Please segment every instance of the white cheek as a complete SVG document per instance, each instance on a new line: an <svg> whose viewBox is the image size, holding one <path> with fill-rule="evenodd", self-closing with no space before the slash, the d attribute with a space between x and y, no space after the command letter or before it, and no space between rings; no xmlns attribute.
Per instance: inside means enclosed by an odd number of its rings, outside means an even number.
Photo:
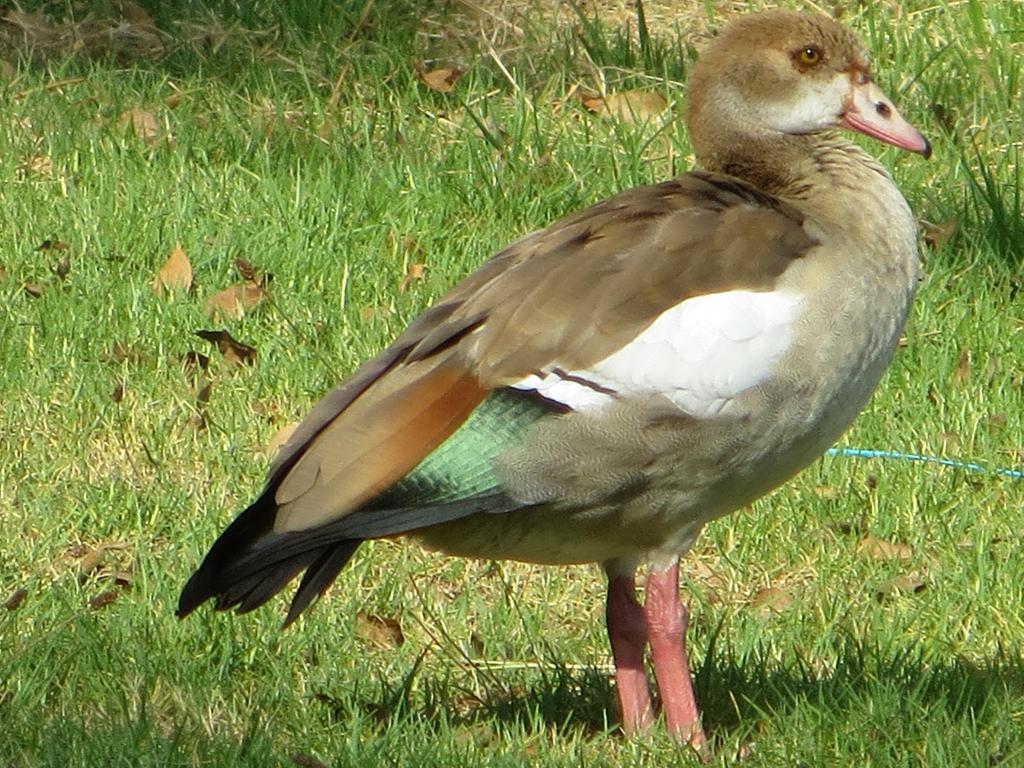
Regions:
<svg viewBox="0 0 1024 768"><path fill-rule="evenodd" d="M835 125L844 109L844 102L851 94L851 84L849 74L839 73L827 82L815 82L808 80L800 90L797 99L783 103L767 103L759 106L758 111L760 117L766 125L780 132L794 134L808 133Z"/></svg>

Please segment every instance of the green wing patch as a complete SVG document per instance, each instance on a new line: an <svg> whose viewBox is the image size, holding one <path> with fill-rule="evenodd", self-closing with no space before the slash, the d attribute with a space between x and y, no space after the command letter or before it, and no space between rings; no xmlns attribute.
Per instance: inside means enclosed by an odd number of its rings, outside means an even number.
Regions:
<svg viewBox="0 0 1024 768"><path fill-rule="evenodd" d="M526 393L511 389L501 389L493 392L479 405L461 427L403 478L368 506L372 508L404 507L449 502L486 494L499 488L500 482L494 471L494 461L502 452L519 444L526 429L538 419L557 412L553 406Z"/></svg>

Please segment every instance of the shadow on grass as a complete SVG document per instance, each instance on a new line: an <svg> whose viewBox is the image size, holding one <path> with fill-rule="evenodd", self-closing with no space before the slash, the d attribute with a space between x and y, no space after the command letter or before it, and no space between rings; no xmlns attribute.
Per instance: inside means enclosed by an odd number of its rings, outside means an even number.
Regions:
<svg viewBox="0 0 1024 768"><path fill-rule="evenodd" d="M242 3L231 0L139 0L130 4L115 0L98 0L83 7L28 0L15 9L0 7L0 55L9 60L21 59L42 70L59 61L63 77L78 70L86 76L93 67L129 68L179 79L199 74L230 80L250 77L252 70L261 68L303 79L303 70L331 61L339 52L371 54L389 49L405 53L421 22L424 5L413 0L367 0L352 2L333 0L254 0Z"/></svg>
<svg viewBox="0 0 1024 768"><path fill-rule="evenodd" d="M982 724L990 711L999 710L998 703L1024 696L1024 658L1002 655L980 666L959 657L931 661L919 648L870 645L849 638L838 650L833 662L814 666L801 660L782 664L765 649L741 657L712 645L703 663L695 669L695 686L707 730L715 743L733 742L738 731L751 731L756 724L780 718L799 708L819 711L822 721L844 722L851 711L872 710L874 702L887 701L912 719L915 706L947 721ZM541 726L584 738L607 732L616 723L618 706L613 681L598 669L570 669L556 665L537 670L530 681L518 686L505 684L500 673L484 694L459 693L449 680L417 679L413 695L413 681L419 673L417 664L401 682L380 683L379 696L356 696L363 714L379 722L393 724L398 720L413 721L420 727L487 725L521 731ZM318 699L332 719L343 720L351 716L352 699L344 703L322 695Z"/></svg>

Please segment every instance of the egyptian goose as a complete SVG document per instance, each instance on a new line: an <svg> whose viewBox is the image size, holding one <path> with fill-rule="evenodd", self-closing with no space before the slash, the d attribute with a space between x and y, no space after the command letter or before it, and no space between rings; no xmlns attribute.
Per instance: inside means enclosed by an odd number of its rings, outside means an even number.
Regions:
<svg viewBox="0 0 1024 768"><path fill-rule="evenodd" d="M709 44L691 74L687 119L701 171L616 195L509 245L439 300L390 345L319 402L272 463L265 491L220 536L181 594L178 614L183 617L212 597L218 609L253 610L305 572L286 618L288 624L328 587L365 539L406 535L450 554L551 564L601 562L609 579L606 613L624 729L629 733L649 725L655 716L644 673L644 652L648 643L667 729L699 750L706 746L684 650L688 613L678 594L679 561L707 522L765 495L821 455L849 425L874 390L893 353L919 280L915 219L884 167L834 130L853 130L927 157L931 147L871 79L868 54L852 33L827 17L773 10L740 19ZM635 599L634 572L642 558L648 563L644 606Z"/></svg>

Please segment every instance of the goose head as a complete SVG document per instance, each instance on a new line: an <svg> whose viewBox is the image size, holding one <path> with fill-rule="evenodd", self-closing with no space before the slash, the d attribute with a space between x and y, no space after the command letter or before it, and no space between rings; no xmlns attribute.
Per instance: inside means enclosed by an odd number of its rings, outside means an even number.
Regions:
<svg viewBox="0 0 1024 768"><path fill-rule="evenodd" d="M838 128L855 131L900 148L929 157L931 150L929 143L898 111L886 94L872 79L869 54L851 32L828 17L784 11L770 11L745 17L733 24L701 54L690 79L686 114L697 156L706 167L745 144L756 154L771 152L773 146Z"/></svg>

